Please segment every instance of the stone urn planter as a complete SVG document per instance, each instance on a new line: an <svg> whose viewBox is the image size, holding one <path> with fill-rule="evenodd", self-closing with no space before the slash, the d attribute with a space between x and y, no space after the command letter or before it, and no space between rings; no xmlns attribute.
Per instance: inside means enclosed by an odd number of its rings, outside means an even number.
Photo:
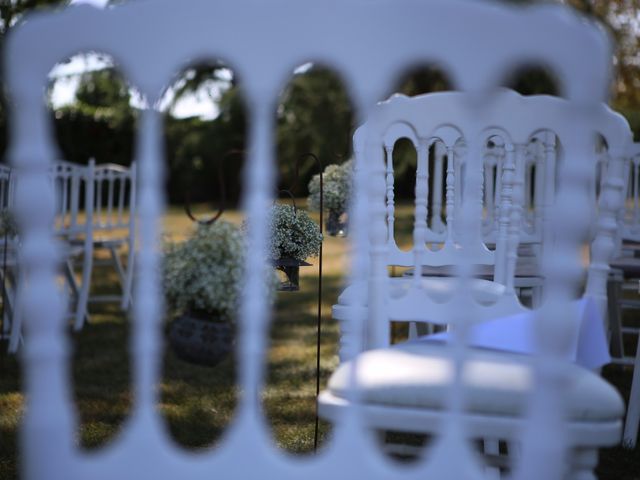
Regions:
<svg viewBox="0 0 640 480"><path fill-rule="evenodd" d="M176 318L168 325L168 341L176 356L185 361L205 366L214 366L226 358L233 349L235 341L233 326L228 322L215 320L205 314L186 313Z"/></svg>

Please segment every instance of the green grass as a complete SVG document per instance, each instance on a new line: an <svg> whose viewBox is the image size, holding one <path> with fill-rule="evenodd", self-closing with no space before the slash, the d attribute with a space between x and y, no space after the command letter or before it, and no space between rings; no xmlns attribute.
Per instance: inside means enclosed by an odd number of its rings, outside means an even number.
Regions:
<svg viewBox="0 0 640 480"><path fill-rule="evenodd" d="M313 452L315 408L317 261L313 260L314 266L301 269L301 291L279 293L274 308L270 334L263 404L276 444L291 453L306 454ZM116 440L131 410L132 403L129 349L130 323L114 305L92 305L90 324L77 334L72 334L74 396L79 423L79 440L83 449L96 449ZM238 398L235 357L231 356L213 369L181 362L169 349L163 353L163 374L159 385L160 399L158 407L175 442L188 449L198 449L216 444L232 419ZM18 358L6 355L5 345L0 346L0 480L16 478L18 458L17 435L24 402L20 378L21 370ZM329 375L337 365L338 326L331 318L331 308L341 290L346 264L346 239L327 238L325 242L322 344L321 353L321 386L325 385ZM631 451L615 448L602 451L598 478L616 480L640 480L640 448ZM180 209L171 209L166 217L165 228L175 239L183 238L193 226ZM603 373L627 396L631 380L630 369L610 366ZM111 288L116 278L107 269L97 271L94 280L97 289L105 291ZM412 220L408 208L400 206L398 230L409 231ZM326 441L330 425L320 422L320 440ZM241 217L235 212L228 212L224 217L240 223ZM404 234L400 243L406 246L411 241L409 234Z"/></svg>

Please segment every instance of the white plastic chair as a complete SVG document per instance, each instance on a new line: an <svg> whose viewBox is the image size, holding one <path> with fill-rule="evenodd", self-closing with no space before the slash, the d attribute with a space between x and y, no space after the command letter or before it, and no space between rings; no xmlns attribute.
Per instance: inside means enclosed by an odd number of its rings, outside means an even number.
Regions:
<svg viewBox="0 0 640 480"><path fill-rule="evenodd" d="M131 304L135 251L135 222L136 184L136 167L134 162L131 167L127 167L115 164L96 164L94 176L95 187L93 226L94 240L93 251L101 249L109 251L109 259L103 262L113 267L117 273L121 290L121 294L111 295L93 295L89 296L89 302L118 302L123 310L127 310ZM121 261L121 252L122 248L126 248L126 265Z"/></svg>
<svg viewBox="0 0 640 480"><path fill-rule="evenodd" d="M467 187L462 180L468 158L472 159L465 144L469 142L470 122L466 116L465 95L458 92L444 92L410 97L395 95L376 108L393 111L399 120L382 131L381 138L371 139L385 153L385 189L387 245L387 266L413 266L417 254L421 256L423 276L445 276L451 274L451 267L460 264L461 251L458 239L457 213L463 202L463 190ZM480 224L464 259L472 258L483 278L502 284L509 278L508 269L515 269L514 287L518 290L535 289L534 305L538 304L543 283L539 263L545 236L544 231L551 205L555 197L556 174L560 155L560 144L551 128L561 128L561 120L548 125L540 124L539 117L529 112L545 112L563 108L563 100L547 96L524 97L510 90L502 89L494 93L497 106L473 127L480 130L480 146L476 156L483 159L484 173L492 164L486 157L495 156L496 172L495 184L487 185L487 175L481 176L477 187L482 193L475 207ZM395 211L392 155L394 143L400 138L409 138L418 152L415 211L416 224L412 251L403 251L397 245L394 233ZM503 195L501 182L503 165L507 156L513 156L515 181L519 188L518 197L513 200L523 220L519 223L517 235L528 245L527 257L520 249L509 258L499 257L486 246L488 241L495 245L506 242L515 233L503 228L500 238L500 203ZM446 155L443 161L446 179L446 227L444 232L435 231L425 221L430 216L428 166L428 146L443 145ZM598 131L613 148L628 140L629 127L620 116L605 108L600 113ZM344 352L348 347L344 339L349 334L347 305L353 296L361 295L363 286L351 285L346 288L333 309L333 317L341 322L341 338L340 359L346 358ZM531 148L538 146L536 169L537 189L532 206L525 200L527 171L532 172ZM365 160L363 150L368 127L367 122L354 134L354 152L361 162ZM405 116L438 126L428 136L403 120ZM488 233L482 211L490 210L494 227ZM529 135L516 145L512 137L524 130ZM485 193L491 190L496 198L495 203L487 205ZM442 242L442 247L431 249L428 244ZM535 207L531 216L524 215L529 206ZM392 282L402 283L405 279Z"/></svg>
<svg viewBox="0 0 640 480"><path fill-rule="evenodd" d="M452 0L406 1L329 0L316 8L299 1L260 2L241 0L163 2L136 2L103 11L84 6L43 13L17 25L7 38L5 79L11 99L19 108L13 108L9 158L29 177L25 185L24 236L34 248L25 250L24 261L39 279L38 292L24 301L30 336L23 363L27 404L21 426L23 479L63 478L67 480L147 477L162 480L179 477L202 480L216 471L230 477L251 479L269 477L285 480L304 478L432 479L455 478L474 480L484 477L460 430L460 416L454 410L442 429L447 435L435 455L412 468L395 465L379 455L362 435L357 406L334 433L334 439L325 451L311 459L292 459L276 450L260 406L270 306L263 281L271 266L263 265L269 232L264 210L269 203L275 178L274 143L274 106L293 65L316 58L335 69L345 81L359 114L364 117L400 72L428 58L443 66L459 89L474 94L473 113L483 116L482 101L523 60L537 59L552 68L566 95L587 112L602 101L610 77L611 51L603 31L551 4L519 10L497 2ZM157 105L164 88L188 58L225 58L239 70L248 107L249 145L242 204L247 206L248 241L246 274L238 319L238 387L242 392L235 418L218 448L195 456L179 451L166 435L157 406L163 311L159 278L158 226L163 207L162 144L162 113L152 108L140 110L138 135L140 246L131 354L135 408L122 433L105 452L89 456L77 446L76 416L70 399L69 348L55 291L53 268L55 257L47 230L48 217L27 214L47 207L52 195L38 195L35 186L53 155L47 111L42 106L42 88L51 65L73 52L90 49L111 52L150 105ZM555 414L561 408L565 369L552 352L542 357L549 366L535 380L534 416L523 425L532 431L517 480L562 478L566 430ZM361 238L370 219L361 200L350 213L354 247L354 278L362 275L368 246ZM547 337L563 341L564 323L560 320L541 326ZM569 258L559 257L557 272L572 278ZM589 152L577 137L570 150L578 156ZM581 207L575 187L567 193L570 207ZM572 127L580 129L590 115L570 117ZM384 230L384 221L376 204L374 223ZM567 223L565 232L572 238L578 229ZM384 180L372 186L384 196ZM374 246L384 243L377 231ZM454 405L464 398L453 395ZM359 174L356 188L363 188Z"/></svg>
<svg viewBox="0 0 640 480"><path fill-rule="evenodd" d="M93 242L92 220L93 216L93 186L94 162L90 161L88 165L81 165L59 160L49 168L49 184L55 196L53 232L61 243L57 245L62 251L60 270L64 277L65 300L69 314L73 319L74 330L79 330L89 316L88 303ZM6 276L5 281L8 304L12 314L10 339L8 349L9 353L16 353L22 338L22 311L16 295L18 291L28 291L28 279L17 270L17 257L19 250L15 245L9 261L12 273ZM82 262L80 282L77 281L74 260L80 257ZM20 178L12 171L12 182L19 182ZM22 288L18 288L18 283L22 283ZM11 192L16 187L12 185Z"/></svg>
<svg viewBox="0 0 640 480"><path fill-rule="evenodd" d="M324 418L337 422L350 405L349 398L356 398L362 409L365 423L371 428L418 433L438 434L450 408L465 412L463 423L470 437L514 441L521 427L524 401L537 362L522 355L465 348L462 344L471 325L524 310L517 300L513 286L522 207L517 202L524 189L518 178L515 155L509 155L503 168L501 213L496 258L507 258L508 265L505 269L507 288L490 304L473 293L471 274L476 257L466 254L466 263L452 280L454 288L447 297L429 291L416 273L429 259L414 248L414 275L412 283L396 290L386 270L387 242L381 226L386 220L382 208L382 155L371 148L364 158L369 169L367 199L372 211L370 218L371 257L368 288L359 293L368 298L367 311L359 314L368 318L377 337L367 345L368 350L340 366L319 398L319 411ZM589 478L597 462L597 448L616 444L620 437L624 404L616 390L592 371L567 363L563 367L569 381L564 392L568 417L568 441L573 449L568 478ZM594 301L602 314L606 303L607 262L614 250L615 225L611 226L622 197L622 168L629 131L627 127L613 147L601 198L597 235L594 240L585 295ZM531 134L529 125L544 126L555 132L561 140L572 138L572 107L569 102L551 97L528 99L515 111L500 104L494 96L495 105L484 105L484 118L493 118L493 123L513 132L512 142L524 146ZM387 332L391 320L411 322L418 321L455 325L453 347L408 343L390 348ZM378 130L369 134L365 144L376 145L375 134L400 121L414 129L418 138L427 138L439 123L452 124L447 117L429 121L416 110L393 109L389 102L378 106L373 123ZM535 321L566 321L571 310L557 311L557 290L571 287L551 274L547 280L551 290ZM471 202L462 202L461 252L477 241L478 207ZM553 271L562 239L562 218L556 218L555 223L553 246L545 251L548 272L562 275L559 270ZM481 199L482 172L472 173L474 164L467 163L466 193ZM589 125L593 130L581 130L581 136L593 135L612 120L611 112L603 106ZM418 211L414 225L415 244L421 245L424 211ZM596 160L590 164L582 158L583 168L595 177ZM455 368L464 368L463 380L455 376ZM561 185L574 175L558 176ZM514 118L532 120L510 125ZM417 188L417 199L425 193ZM571 201L565 192L562 202ZM479 123L470 118L470 126ZM355 385L356 391L350 392L350 385ZM475 160L470 154L466 162ZM574 159L574 169L580 164Z"/></svg>
<svg viewBox="0 0 640 480"><path fill-rule="evenodd" d="M10 279L6 278L6 273L9 273L7 262L11 263L11 258L7 258L7 254L11 257L11 252L4 250L10 247L3 237L0 241L2 256L2 262L4 265L0 266L0 272L3 292L2 297L4 304L3 308L2 331L0 331L0 338L10 338L11 320L13 308L12 302L13 296L13 290L10 283ZM0 212L8 211L12 207L14 181L12 179L12 169L8 165L0 164Z"/></svg>
<svg viewBox="0 0 640 480"><path fill-rule="evenodd" d="M623 437L623 444L629 448L634 448L637 442L640 423L640 328L623 324L622 312L640 309L640 300L623 298L623 291L639 293L640 271L640 261L638 257L640 238L640 144L636 143L631 149L624 171L628 176L625 183L626 191L625 200L618 218L618 256L612 262L612 273L609 279L609 320L611 331L611 347L613 363L632 366L633 374ZM632 356L625 351L624 336L637 336L636 354Z"/></svg>

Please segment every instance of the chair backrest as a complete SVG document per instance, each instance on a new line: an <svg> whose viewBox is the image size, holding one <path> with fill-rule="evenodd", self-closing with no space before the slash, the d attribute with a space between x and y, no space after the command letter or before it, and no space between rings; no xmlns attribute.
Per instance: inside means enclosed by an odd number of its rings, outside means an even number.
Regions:
<svg viewBox="0 0 640 480"><path fill-rule="evenodd" d="M413 97L395 96L388 101L378 104L365 130L364 144L368 146L360 159L367 164L385 163L385 212L384 225L387 232L384 248L379 244L370 246L375 253L383 250L392 260L403 253L394 244L389 223L389 175L388 149L380 150L378 139L392 133L392 137L405 136L419 147L413 238L414 242L410 266L414 266L414 280L409 288L401 295L391 289L381 296L387 299L389 316L378 323L372 323L373 336L369 344L375 347L388 345L388 321L418 321L449 324L462 299L456 294L451 296L452 303L432 298L424 287L420 275L423 265L440 264L434 258L441 254L452 265L467 266L481 264L478 253L484 246L480 229L485 180L487 139L492 140L493 146L504 146L506 154L498 176L501 180L498 228L495 253L495 279L507 287L496 302L486 305L467 298L467 302L476 303L475 322L524 311L515 295L514 280L517 253L526 217L523 212L529 205L525 189L528 148L542 137L554 136L559 144L565 144L575 133L572 123L573 104L561 98L546 96L523 97L510 91L499 91L485 108L481 122L474 119L469 110L469 96L462 93L435 94ZM456 238L451 227L443 249L434 251L429 250L424 239L427 194L426 158L424 146L443 131L449 132L452 125L457 127L458 137L475 146L465 154L460 185L463 190L463 201L457 207L451 199L452 210L457 215L469 215ZM589 128L580 133L590 140L590 157L582 161L590 179L588 185L594 186L603 155L596 150L598 138L604 138L608 146L608 154L621 158L626 155L631 141L631 132L625 118L601 104L591 115ZM555 199L556 188L562 181L560 168L553 161L548 181L551 193L546 192L537 207L545 216L539 220L552 235L551 211L559 208ZM607 268L610 252L608 247L591 259L590 275L596 275L601 268ZM592 280L589 294L600 300L606 293L606 286ZM367 184L376 183L376 170L370 167ZM369 205L379 205L383 200L369 194ZM610 214L610 198L601 207L604 215ZM598 211L594 202L590 211L595 225ZM454 143L447 139L441 139L451 152ZM602 236L611 234L604 225L598 233ZM469 285L465 284L461 297L468 295ZM615 185L619 177L604 177ZM452 187L455 183L448 178L447 185ZM447 224L453 224L447 211ZM591 186L587 191L589 197L594 190ZM615 168L610 175L620 175ZM447 242L451 242L452 247L447 252ZM603 238L597 238L594 243L600 244Z"/></svg>
<svg viewBox="0 0 640 480"><path fill-rule="evenodd" d="M99 164L95 166L94 173L94 203L93 226L94 231L110 231L124 229L131 230L135 221L136 187L136 167L134 162L130 167L114 164Z"/></svg>
<svg viewBox="0 0 640 480"><path fill-rule="evenodd" d="M59 235L69 238L92 236L93 220L94 179L95 165L92 159L87 166L64 161L57 161L50 167L49 178L54 191L55 203L54 231Z"/></svg>
<svg viewBox="0 0 640 480"><path fill-rule="evenodd" d="M631 147L625 167L627 175L627 180L625 184L625 202L619 216L620 234L620 242L629 241L640 242L640 143L634 143Z"/></svg>
<svg viewBox="0 0 640 480"><path fill-rule="evenodd" d="M401 138L408 138L418 151L415 218L418 218L418 208L426 209L426 218L432 222L414 226L423 230L422 237L425 244L444 242L443 249L423 247L425 265L456 265L461 252L456 240L458 229L455 223L456 211L460 206L464 189L463 177L469 155L466 146L468 138L461 128L468 120L464 118L464 94L459 92L443 92L411 97L395 96L386 103L386 107L393 110L398 122L386 128L381 139L369 139L380 144L385 153L386 213L388 252L388 265L413 266L415 252L401 250L397 245L394 233L395 216L393 150L396 141ZM520 211L519 236L520 244L541 244L544 239L544 230L550 207L554 200L557 169L562 156L561 144L551 126L545 126L539 118L523 115L534 101L549 111L562 107L554 104L563 100L543 95L524 97L510 90L504 89L495 94L501 104L492 117L483 117L486 124L475 126L482 130L481 151L475 156L483 159L482 175L478 179L482 194L480 200L476 199L482 206L482 234L477 236L472 248L476 264L489 264L504 262L485 246L498 244L503 169L507 155L505 146L516 147L511 140L512 131L522 129L531 132L529 137L517 146L515 180L520 189L516 198ZM604 153L599 142L594 188L602 176L603 166L606 162L608 145L617 149L628 141L629 126L620 115L605 108L600 112L602 119L598 121L598 133L607 146ZM418 139L416 130L402 119L403 112L420 111L423 116L441 124L428 140ZM362 157L367 126L366 122L354 135L354 151ZM444 177L447 213L443 228L435 219L442 217L440 186ZM430 182L428 171L433 171L435 178ZM596 205L595 189L592 203ZM433 162L432 168L428 168L428 162ZM435 186L429 193L429 185Z"/></svg>
<svg viewBox="0 0 640 480"><path fill-rule="evenodd" d="M564 179L570 178L556 213L567 217L547 274L557 300L541 327L542 337L555 339L544 351L545 359L555 367L542 369L534 376L536 399L524 442L522 468L513 474L519 480L542 477L538 470L525 465L545 465L544 479L555 480L565 476L565 425L560 419L566 370L555 360L566 336L566 296L577 280L573 259L586 205L581 187L588 176L578 159L588 157L591 145L584 134L610 83L611 48L603 32L559 6L545 5L523 10L493 2L458 0L326 0L320 4L290 0L259 1L251 0L161 0L132 3L101 12L86 5L32 17L10 32L3 57L8 90L13 102L9 158L25 178L17 186L27 248L22 257L35 281L23 303L28 336L23 363L27 404L21 428L23 479L179 478L206 479L215 471L237 478L277 477L282 480L298 478L424 478L424 468L401 468L381 458L364 435L358 415L346 415L328 449L312 460L291 459L274 450L260 403L264 379L269 310L265 279L273 267L267 264L268 222L265 212L274 188L274 106L293 65L315 59L335 68L345 80L361 119L367 118L370 110L397 79L397 74L426 59L442 65L460 90L471 93L467 118L482 119L492 102L492 90L523 61L539 60L552 69L573 107L565 119L572 129L565 140ZM237 70L248 105L249 145L243 192L247 213L247 250L238 323L238 388L242 392L234 421L217 450L198 457L181 452L167 439L157 407L163 307L159 289L158 226L163 205L162 113L152 108L140 111L137 148L140 248L131 346L133 413L120 438L102 455L88 455L77 447L63 307L56 294L54 266L57 261L48 229L51 219L42 213L53 201L52 193L36 191L46 177L53 151L49 114L41 103L48 72L55 63L80 50L109 51L150 105L157 105L162 92L189 59L223 58ZM352 280L370 281L371 291L352 305L351 328L356 337L363 328L362 305L368 305L371 316L385 315L386 251L384 161L380 152L373 152L371 195L378 204L369 205L359 194L349 216L353 248ZM484 473L459 431L464 390L458 388L446 422L430 463L430 478L484 478ZM464 248L468 240L467 213L478 193L464 194L461 215ZM468 147L470 155L481 148L473 128ZM363 189L368 173L359 169L354 188ZM464 352L451 354L459 371L464 360ZM381 138L383 131L370 124L372 138ZM544 448L549 439L557 439L558 449ZM474 310L456 310L473 321ZM474 168L467 168L465 176L478 174ZM368 243L363 237L375 225ZM370 250L373 270L367 272ZM421 135L434 129L417 128Z"/></svg>

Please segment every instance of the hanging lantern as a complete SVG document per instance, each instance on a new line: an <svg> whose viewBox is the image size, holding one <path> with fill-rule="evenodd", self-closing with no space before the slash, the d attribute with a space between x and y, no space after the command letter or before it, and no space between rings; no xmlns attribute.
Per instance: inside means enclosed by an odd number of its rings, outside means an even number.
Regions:
<svg viewBox="0 0 640 480"><path fill-rule="evenodd" d="M274 261L274 265L278 271L282 272L285 278L281 283L278 288L279 291L299 291L299 268L302 266L311 266L311 264L307 262L288 257L281 258Z"/></svg>

